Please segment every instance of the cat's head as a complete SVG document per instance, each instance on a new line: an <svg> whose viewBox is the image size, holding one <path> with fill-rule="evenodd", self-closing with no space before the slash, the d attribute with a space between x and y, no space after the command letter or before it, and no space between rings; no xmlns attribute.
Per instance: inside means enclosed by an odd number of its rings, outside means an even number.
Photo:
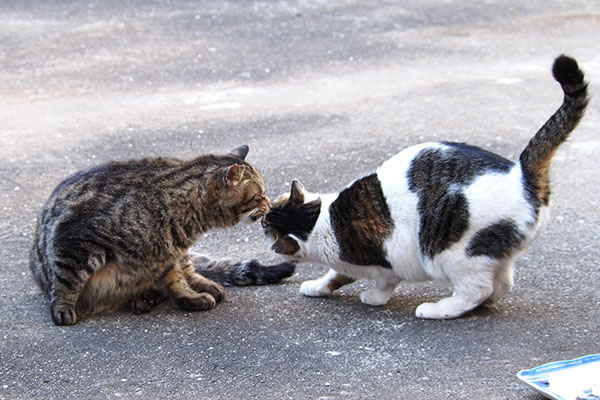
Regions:
<svg viewBox="0 0 600 400"><path fill-rule="evenodd" d="M219 209L225 226L232 226L242 221L254 222L263 217L269 208L270 201L267 195L264 180L256 169L245 161L249 148L244 145L221 157L220 164L223 164L214 172L212 182L214 195L215 209Z"/></svg>
<svg viewBox="0 0 600 400"><path fill-rule="evenodd" d="M265 215L262 221L262 225L265 233L272 242L271 249L277 253L296 258L306 257L307 252L306 243L315 226L321 210L321 201L318 197L310 199L308 194L299 181L294 180L291 185L290 193L283 194L274 201L269 210Z"/></svg>

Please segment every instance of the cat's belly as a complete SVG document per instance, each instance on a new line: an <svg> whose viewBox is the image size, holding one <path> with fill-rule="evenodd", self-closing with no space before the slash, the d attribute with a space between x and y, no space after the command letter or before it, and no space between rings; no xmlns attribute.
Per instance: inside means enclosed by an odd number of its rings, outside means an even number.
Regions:
<svg viewBox="0 0 600 400"><path fill-rule="evenodd" d="M411 256L410 258L405 255L396 258L392 258L391 262L393 269L395 275L403 281L412 282L418 282L430 280L433 278L424 267L421 259L418 253Z"/></svg>
<svg viewBox="0 0 600 400"><path fill-rule="evenodd" d="M119 263L113 262L108 264L97 271L90 277L80 295L78 302L78 307L83 311L96 312L106 310L114 310L122 307L123 305L137 296L142 292L152 287L158 272L151 268L146 268L134 267Z"/></svg>
<svg viewBox="0 0 600 400"><path fill-rule="evenodd" d="M409 229L400 228L395 230L391 236L384 242L383 247L386 260L390 262L391 268L375 265L357 265L340 260L339 256L318 260L317 261L330 266L340 273L355 279L367 279L379 281L383 281L391 279L412 282L426 281L432 279L433 277L424 266L419 249L418 243L416 239L417 234Z"/></svg>
<svg viewBox="0 0 600 400"><path fill-rule="evenodd" d="M406 222L409 217L404 218L404 224L397 224L397 227L392 235L384 244L384 248L386 253L386 257L392 266L394 274L403 281L410 281L414 282L430 280L432 277L424 266L419 247L417 233L414 227L415 225L414 216L409 216L414 220Z"/></svg>
<svg viewBox="0 0 600 400"><path fill-rule="evenodd" d="M431 280L433 276L428 273L424 267L420 257L418 251L403 251L399 249L387 253L387 258L392 266L392 269L376 265L368 265L370 266L352 264L339 260L328 264L331 268L344 275L356 279L366 279L374 281L387 281L392 280L412 282L417 282ZM393 245L387 248L394 248Z"/></svg>

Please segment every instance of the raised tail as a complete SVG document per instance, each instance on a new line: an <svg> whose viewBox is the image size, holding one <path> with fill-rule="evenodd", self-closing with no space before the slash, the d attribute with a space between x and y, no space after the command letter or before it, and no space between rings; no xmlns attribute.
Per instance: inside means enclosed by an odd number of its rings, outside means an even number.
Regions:
<svg viewBox="0 0 600 400"><path fill-rule="evenodd" d="M557 149L568 137L572 130L576 127L583 115L589 101L587 89L588 84L584 80L584 74L580 69L575 59L562 55L555 59L552 70L554 78L560 83L564 94L563 103L534 136L520 155L520 164L526 181L541 204L548 205L550 193L549 171L552 158Z"/></svg>
<svg viewBox="0 0 600 400"><path fill-rule="evenodd" d="M295 271L295 264L289 262L285 262L274 265L264 265L256 260L237 262L228 259L214 260L199 254L190 253L193 264L197 272L207 278L217 282L225 286L236 286L263 285L276 283L292 275Z"/></svg>

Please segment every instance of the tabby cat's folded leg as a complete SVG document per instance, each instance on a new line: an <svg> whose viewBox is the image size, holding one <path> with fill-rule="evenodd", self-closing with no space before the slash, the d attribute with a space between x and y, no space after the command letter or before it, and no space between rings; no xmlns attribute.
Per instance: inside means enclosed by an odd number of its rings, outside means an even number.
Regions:
<svg viewBox="0 0 600 400"><path fill-rule="evenodd" d="M104 258L99 252L90 256L90 252L76 251L71 249L62 251L56 249L56 253L62 255L54 259L54 274L52 277L53 281L51 293L51 315L53 322L57 325L73 325L77 323L78 315L76 307L79 297L86 283L94 271L96 271L102 267ZM72 245L73 248L80 250L84 246L79 247Z"/></svg>
<svg viewBox="0 0 600 400"><path fill-rule="evenodd" d="M182 309L190 311L202 311L212 309L216 304L216 300L210 293L204 292L200 293L194 290L190 285L182 268L181 262L175 262L165 273L162 282L168 293L177 303Z"/></svg>
<svg viewBox="0 0 600 400"><path fill-rule="evenodd" d="M224 288L219 284L207 278L196 272L196 270L191 258L191 257L185 255L181 261L182 270L191 288L200 293L205 292L210 293L217 302L226 299L226 293Z"/></svg>

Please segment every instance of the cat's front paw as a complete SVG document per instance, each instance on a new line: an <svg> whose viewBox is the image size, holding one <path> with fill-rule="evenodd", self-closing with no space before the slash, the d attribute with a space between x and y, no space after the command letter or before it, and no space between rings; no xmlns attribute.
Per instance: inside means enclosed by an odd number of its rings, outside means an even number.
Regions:
<svg viewBox="0 0 600 400"><path fill-rule="evenodd" d="M216 302L219 302L227 298L226 292L223 286L215 282L206 280L201 283L197 283L191 286L194 290L200 293L204 292L209 294L213 297Z"/></svg>
<svg viewBox="0 0 600 400"><path fill-rule="evenodd" d="M54 323L61 326L73 325L77 323L78 315L76 310L74 306L69 305L52 303L51 308L51 316Z"/></svg>
<svg viewBox="0 0 600 400"><path fill-rule="evenodd" d="M327 296L331 294L331 290L319 280L309 280L311 281L306 281L302 283L300 287L300 291L303 295L311 297L316 297Z"/></svg>

